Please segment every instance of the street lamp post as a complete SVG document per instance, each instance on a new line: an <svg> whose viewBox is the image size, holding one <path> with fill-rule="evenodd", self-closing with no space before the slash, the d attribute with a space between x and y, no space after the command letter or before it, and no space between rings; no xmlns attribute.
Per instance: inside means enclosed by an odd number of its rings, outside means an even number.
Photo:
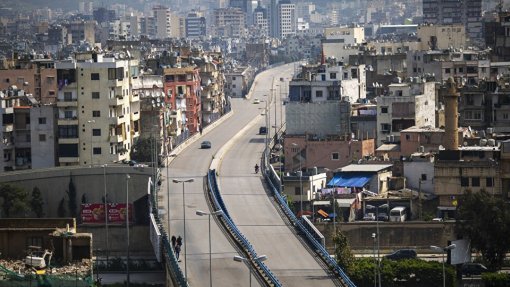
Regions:
<svg viewBox="0 0 510 287"><path fill-rule="evenodd" d="M390 206L387 204L383 204L379 206L369 205L364 206L368 209L375 209L376 211L376 228L377 248L377 259L378 279L379 283L378 286L381 287L381 280L380 263L381 265L380 256L380 240L379 223L378 212L379 208L384 208L386 209Z"/></svg>
<svg viewBox="0 0 510 287"><path fill-rule="evenodd" d="M302 200L303 192L302 177L302 173L301 158L299 158L299 171L300 189L300 211L302 215L303 209L303 198ZM299 145L295 143L290 144L295 147L299 147Z"/></svg>
<svg viewBox="0 0 510 287"><path fill-rule="evenodd" d="M168 158L171 157L175 157L178 155L174 154L167 155L169 154L166 155L166 176L167 196L167 224L168 234L171 235L170 226L170 219L171 221L170 212L170 192L169 171L169 167Z"/></svg>
<svg viewBox="0 0 510 287"><path fill-rule="evenodd" d="M127 275L127 279L126 286L129 287L130 281L129 260L130 262L130 237L129 216L129 184L130 176L128 173L126 176L126 219L127 239L127 261L126 265Z"/></svg>
<svg viewBox="0 0 510 287"><path fill-rule="evenodd" d="M209 259L210 279L210 287L214 286L213 285L212 274L212 256L211 237L211 215L219 216L223 215L223 211L222 210L214 211L216 212L207 213L203 211L199 210L197 210L195 215L202 216L208 215L208 223L209 243Z"/></svg>
<svg viewBox="0 0 510 287"><path fill-rule="evenodd" d="M92 144L93 132L92 125L89 125L90 129L90 157L91 155L90 162L90 167L94 166L93 165L93 149ZM95 120L89 120L86 122L90 124L95 123Z"/></svg>
<svg viewBox="0 0 510 287"><path fill-rule="evenodd" d="M187 249L186 238L186 221L185 202L185 183L195 182L194 181L193 177L189 179L181 180L173 179L174 184L175 183L182 183L183 206L183 232L184 248L184 252L185 278L186 282L187 280L187 262L186 257L187 259L187 254L186 247Z"/></svg>
<svg viewBox="0 0 510 287"><path fill-rule="evenodd" d="M372 233L372 237L374 242L373 245L373 253L374 261L376 261L376 254L375 250L376 244L376 233ZM377 262L375 262L374 267L374 287L377 287Z"/></svg>
<svg viewBox="0 0 510 287"><path fill-rule="evenodd" d="M246 257L238 256L237 255L233 257L233 260L237 262L248 262L249 265L249 259L245 258ZM260 255L253 260L261 262L267 260L267 256L265 255ZM252 283L251 274L251 270L250 266L248 266L249 274L249 285L250 287L252 286L251 281Z"/></svg>
<svg viewBox="0 0 510 287"><path fill-rule="evenodd" d="M107 195L107 191L106 174L106 170L107 164L103 164L103 173L104 193L104 201L105 221L105 227L106 235L105 233L106 251L106 266L108 266L109 258L109 244L108 215Z"/></svg>
<svg viewBox="0 0 510 287"><path fill-rule="evenodd" d="M445 264L445 253L449 250L455 249L456 248L456 244L451 244L443 248L442 247L434 246L430 246L431 249L437 251L442 252L442 264L443 282L443 287L446 287L446 283Z"/></svg>

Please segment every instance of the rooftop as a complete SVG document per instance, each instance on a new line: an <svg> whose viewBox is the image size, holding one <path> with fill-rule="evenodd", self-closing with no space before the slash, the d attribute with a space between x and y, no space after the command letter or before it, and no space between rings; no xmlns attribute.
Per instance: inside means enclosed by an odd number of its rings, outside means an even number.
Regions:
<svg viewBox="0 0 510 287"><path fill-rule="evenodd" d="M392 164L351 164L340 169L341 172L378 172L389 168L392 167Z"/></svg>

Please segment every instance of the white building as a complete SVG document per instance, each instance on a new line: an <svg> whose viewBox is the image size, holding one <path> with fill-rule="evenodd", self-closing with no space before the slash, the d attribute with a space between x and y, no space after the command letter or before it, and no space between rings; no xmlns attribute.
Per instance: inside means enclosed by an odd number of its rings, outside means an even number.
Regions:
<svg viewBox="0 0 510 287"><path fill-rule="evenodd" d="M413 126L430 126L435 127L435 82L420 82L411 83L396 83L388 85L388 94L376 97L377 107L377 147L386 142L393 142L395 138L400 138L400 131Z"/></svg>
<svg viewBox="0 0 510 287"><path fill-rule="evenodd" d="M170 38L171 36L171 14L170 9L164 6L157 6L153 7L153 16L155 20L155 27L156 31L155 36L158 39L163 39Z"/></svg>
<svg viewBox="0 0 510 287"><path fill-rule="evenodd" d="M434 156L429 153L416 153L411 155L409 159L403 162L403 174L406 179L406 187L415 190L420 191L425 194L434 194Z"/></svg>
<svg viewBox="0 0 510 287"><path fill-rule="evenodd" d="M138 76L138 61L131 58L129 54L122 53L105 55L93 52L88 52L81 54L77 54L77 59L56 63L57 72L58 90L57 100L59 137L58 142L58 153L60 165L78 165L101 164L129 159L130 152L134 139L139 136L140 107L138 94L132 94L131 83L132 77Z"/></svg>
<svg viewBox="0 0 510 287"><path fill-rule="evenodd" d="M335 57L337 60L347 62L350 55L357 55L359 51L359 45L365 41L365 35L363 27L334 27L330 28L325 28L324 33L324 38L322 43L322 47L323 51L325 57Z"/></svg>
<svg viewBox="0 0 510 287"><path fill-rule="evenodd" d="M278 3L277 7L278 27L278 38L283 39L290 35L295 35L297 31L297 20L295 10L295 4L293 4L288 0L283 0Z"/></svg>

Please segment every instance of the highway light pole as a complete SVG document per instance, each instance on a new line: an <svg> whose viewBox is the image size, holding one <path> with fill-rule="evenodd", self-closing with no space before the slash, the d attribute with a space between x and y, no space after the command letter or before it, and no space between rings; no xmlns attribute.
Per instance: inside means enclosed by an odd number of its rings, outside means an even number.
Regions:
<svg viewBox="0 0 510 287"><path fill-rule="evenodd" d="M214 286L213 285L212 274L212 256L211 237L211 215L219 216L223 215L223 211L222 210L214 211L216 212L207 213L203 211L199 210L197 210L195 215L202 216L208 215L208 223L209 243L209 259L210 283L210 287Z"/></svg>
<svg viewBox="0 0 510 287"><path fill-rule="evenodd" d="M437 251L442 252L442 263L443 281L443 287L446 287L446 283L445 266L445 254L448 250L452 250L456 248L456 244L451 244L447 246L442 248L443 247L434 246L430 246L431 249Z"/></svg>
<svg viewBox="0 0 510 287"><path fill-rule="evenodd" d="M390 206L387 204L383 204L379 206L376 206L367 204L365 207L370 210L375 209L376 211L376 228L377 248L377 263L379 287L381 287L381 281L380 262L381 264L380 257L380 240L379 223L378 212L379 208L386 208L386 209Z"/></svg>
<svg viewBox="0 0 510 287"><path fill-rule="evenodd" d="M187 249L186 238L186 221L185 202L185 183L190 183L194 181L194 180L195 179L191 178L189 179L181 180L173 179L174 184L175 183L182 183L182 187L183 205L183 233L184 249L184 253L185 279L187 283L187 254L186 247Z"/></svg>
<svg viewBox="0 0 510 287"><path fill-rule="evenodd" d="M249 286L251 287L252 285L251 272L251 268L249 264L249 259L246 258L241 256L234 256L233 259L234 261L239 262L246 262L248 263L249 277ZM265 255L261 255L257 257L253 260L256 261L261 262L267 260L267 256Z"/></svg>
<svg viewBox="0 0 510 287"><path fill-rule="evenodd" d="M105 221L105 229L106 235L105 233L106 251L106 266L108 266L109 256L109 238L108 219L108 212L107 195L107 191L106 174L106 170L107 164L105 164L101 167L103 167L103 174L104 192L104 196L103 194L104 199L104 203Z"/></svg>
<svg viewBox="0 0 510 287"><path fill-rule="evenodd" d="M128 173L126 176L126 219L127 239L127 261L126 265L127 275L127 279L126 286L129 287L130 283L130 272L129 268L130 256L130 236L129 215L129 184L130 176Z"/></svg>

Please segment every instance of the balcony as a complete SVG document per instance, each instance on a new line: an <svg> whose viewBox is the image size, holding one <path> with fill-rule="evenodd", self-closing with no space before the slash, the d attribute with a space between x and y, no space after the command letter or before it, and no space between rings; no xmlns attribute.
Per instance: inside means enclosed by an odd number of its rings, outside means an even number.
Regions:
<svg viewBox="0 0 510 287"><path fill-rule="evenodd" d="M57 107L77 107L78 105L77 99L73 99L75 100L66 100L62 101L58 100L57 103Z"/></svg>
<svg viewBox="0 0 510 287"><path fill-rule="evenodd" d="M109 99L109 105L112 106L117 106L123 104L124 100L124 97L120 95L116 95L116 96Z"/></svg>
<svg viewBox="0 0 510 287"><path fill-rule="evenodd" d="M131 95L130 101L133 102L138 102L140 99L140 97L138 93L137 94Z"/></svg>
<svg viewBox="0 0 510 287"><path fill-rule="evenodd" d="M131 119L132 121L136 121L140 119L140 114L139 112L135 112L131 114Z"/></svg>
<svg viewBox="0 0 510 287"><path fill-rule="evenodd" d="M79 138L59 138L58 141L59 144L79 144Z"/></svg>
<svg viewBox="0 0 510 287"><path fill-rule="evenodd" d="M79 163L80 159L79 156L75 156L77 157L59 157L59 163Z"/></svg>
<svg viewBox="0 0 510 287"><path fill-rule="evenodd" d="M71 118L59 118L57 122L58 125L78 125L78 119L77 117L73 117Z"/></svg>
<svg viewBox="0 0 510 287"><path fill-rule="evenodd" d="M110 135L110 143L120 143L124 141L124 139L122 135Z"/></svg>

